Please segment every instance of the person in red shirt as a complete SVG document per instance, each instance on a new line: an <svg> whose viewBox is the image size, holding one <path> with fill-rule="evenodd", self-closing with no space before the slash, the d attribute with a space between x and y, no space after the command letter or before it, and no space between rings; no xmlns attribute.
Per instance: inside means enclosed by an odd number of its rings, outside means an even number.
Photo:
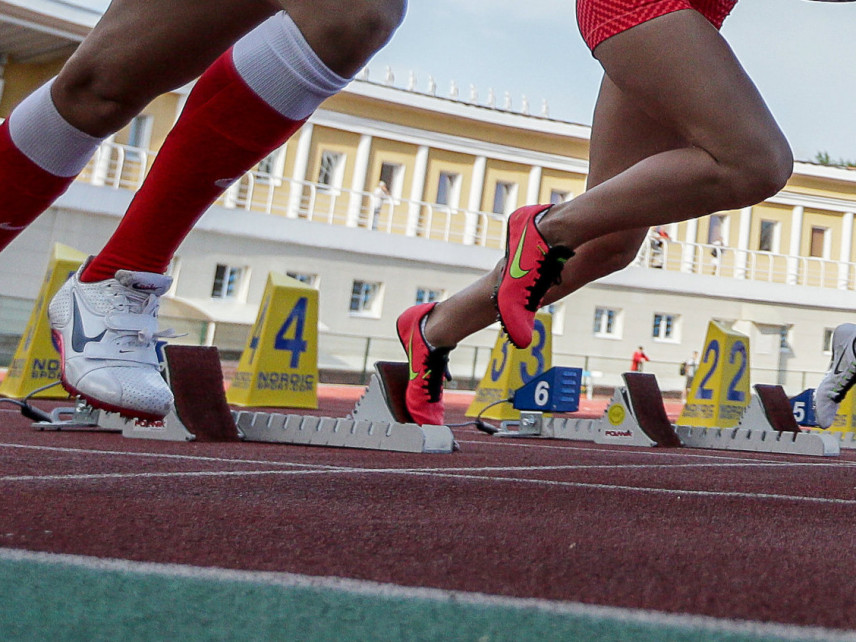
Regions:
<svg viewBox="0 0 856 642"><path fill-rule="evenodd" d="M637 372L641 372L643 369L643 361L651 361L647 355L644 351L644 346L639 346L637 350L633 353L632 358L631 371Z"/></svg>

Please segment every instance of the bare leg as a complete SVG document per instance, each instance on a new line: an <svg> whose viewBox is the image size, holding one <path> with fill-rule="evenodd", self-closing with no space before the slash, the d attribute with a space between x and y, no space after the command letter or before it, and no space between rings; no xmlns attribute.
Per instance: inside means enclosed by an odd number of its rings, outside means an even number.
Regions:
<svg viewBox="0 0 856 642"><path fill-rule="evenodd" d="M212 0L203 3L184 0L113 0L101 20L62 69L52 89L52 96L58 110L69 123L92 136L104 137L123 127L155 97L195 79L223 52L242 36L280 9L285 7L311 47L333 71L343 76L351 76L385 43L403 17L405 0L360 0L344 4L333 0L283 0L279 2L264 0Z"/></svg>
<svg viewBox="0 0 856 642"><path fill-rule="evenodd" d="M605 41L594 51L606 71L593 122L589 189L580 197L552 209L539 226L549 241L576 248L576 256L566 264L562 284L548 293L544 303L554 302L595 279L625 267L632 260L649 227L759 202L779 190L792 172L792 157L788 146L766 105L719 33L696 11L678 11L645 23ZM501 271L499 267L433 309L425 328L426 340L437 346L450 346L497 320L491 297Z"/></svg>
<svg viewBox="0 0 856 642"><path fill-rule="evenodd" d="M592 189L652 155L685 147L689 144L677 133L651 118L623 94L608 77L604 77L594 112L590 148L590 167L586 189ZM435 307L428 319L425 330L426 339L436 346L452 346L471 334L488 326L496 320L496 309L491 299L500 271L498 267L471 285ZM635 257L639 246L646 236L648 228L639 228L608 234L583 244L566 265L560 285L548 291L544 304L557 301L594 280L626 267Z"/></svg>
<svg viewBox="0 0 856 642"><path fill-rule="evenodd" d="M714 211L738 208L757 203L779 191L791 174L793 161L790 149L767 107L723 38L699 13L685 9L656 18L606 40L594 52L612 82L641 109L685 139L690 145L650 156L570 202L552 209L539 227L549 242L575 248L608 232L658 225L698 217Z"/></svg>

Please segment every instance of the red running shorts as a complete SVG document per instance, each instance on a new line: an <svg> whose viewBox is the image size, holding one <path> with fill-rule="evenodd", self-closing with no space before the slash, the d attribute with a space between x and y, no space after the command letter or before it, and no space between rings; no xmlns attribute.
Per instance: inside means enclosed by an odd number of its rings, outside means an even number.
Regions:
<svg viewBox="0 0 856 642"><path fill-rule="evenodd" d="M719 29L727 16L736 4L738 0L577 0L577 17L579 28L584 39L591 50L608 38L643 23L671 12L687 9L694 9L700 13L712 24Z"/></svg>

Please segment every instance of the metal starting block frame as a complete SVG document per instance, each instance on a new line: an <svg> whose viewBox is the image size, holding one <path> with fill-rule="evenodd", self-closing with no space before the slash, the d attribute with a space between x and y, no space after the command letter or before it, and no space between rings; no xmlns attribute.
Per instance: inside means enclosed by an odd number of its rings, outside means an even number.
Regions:
<svg viewBox="0 0 856 642"><path fill-rule="evenodd" d="M117 413L108 412L94 408L82 400L78 400L74 408L56 408L51 413L51 422L34 422L33 427L38 430L69 430L121 432L123 437L175 441L191 441L195 439L180 420L173 405L168 415L162 420L155 422L123 417Z"/></svg>
<svg viewBox="0 0 856 642"><path fill-rule="evenodd" d="M35 422L32 427L39 430L76 430L121 432L124 437L174 441L193 441L196 437L186 427L179 416L174 402L165 418L159 421L149 421L124 417L119 414L94 408L79 398L73 408L57 408L51 412L51 422ZM186 353L195 349L184 346L168 346L164 351L164 376L168 384L172 387L174 383L170 367L170 355L176 350ZM211 356L208 351L217 349L202 348L206 356ZM197 350L194 354L203 354Z"/></svg>
<svg viewBox="0 0 856 642"><path fill-rule="evenodd" d="M451 428L443 425L419 425L411 421L404 404L404 394L408 378L408 364L396 362L377 362L368 387L348 418L340 419L302 415L259 412L236 412L234 416L241 438L248 441L359 448L403 452L448 454L458 449Z"/></svg>
<svg viewBox="0 0 856 642"><path fill-rule="evenodd" d="M554 366L533 379L514 392L513 399L513 407L521 412L519 419L502 421L496 435L502 437L540 437L544 427L544 412L574 412L578 410L583 370L578 368Z"/></svg>
<svg viewBox="0 0 856 642"><path fill-rule="evenodd" d="M684 444L689 447L808 455L813 456L839 456L841 447L839 439L831 433L802 431L794 418L790 403L781 386L774 385L756 384L750 402L744 411L737 426L733 428L707 428L677 425L676 429Z"/></svg>
<svg viewBox="0 0 856 642"><path fill-rule="evenodd" d="M232 439L213 439L219 441L240 439L259 442L341 447L423 453L450 453L458 448L451 430L448 426L417 425L407 415L404 398L409 368L406 363L378 362L365 392L348 418L336 418L289 414L245 411L229 411L225 420L234 422ZM74 407L54 409L50 421L33 423L33 428L40 430L73 430L121 432L124 437L179 441L191 441L197 438L182 421L174 403L165 419L157 422L128 419L117 414L96 409L81 400ZM220 359L215 355L199 351L216 349L181 346L186 352L174 352L174 368L170 367L170 349L174 346L167 346L165 375L178 400L187 398L188 390L182 389L185 370L178 369L196 364L207 370L214 368L212 362L199 359ZM220 394L222 390L222 373L218 367L205 388L205 394ZM211 400L211 405L226 404L224 391L221 396ZM195 412L190 404L182 402L182 407L187 405L188 418ZM193 416L195 420L205 421L205 417ZM172 375L173 369L182 374Z"/></svg>
<svg viewBox="0 0 856 642"><path fill-rule="evenodd" d="M653 375L641 373L623 373L625 386L618 387L604 414L598 419L542 417L527 420L525 429L521 412L521 429L513 434L519 436L586 441L602 444L650 447L659 446L680 446L705 449L732 450L816 456L839 456L844 443L855 445L853 435L801 430L793 417L788 400L781 386L755 384L755 391L736 428L712 428L672 425L666 416L661 393Z"/></svg>

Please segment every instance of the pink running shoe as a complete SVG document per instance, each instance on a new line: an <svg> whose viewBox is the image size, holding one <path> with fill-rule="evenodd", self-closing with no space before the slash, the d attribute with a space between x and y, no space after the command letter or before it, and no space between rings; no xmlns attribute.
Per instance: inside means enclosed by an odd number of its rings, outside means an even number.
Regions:
<svg viewBox="0 0 856 642"><path fill-rule="evenodd" d="M535 205L520 208L510 215L507 228L506 260L494 298L502 326L514 346L521 349L528 347L532 339L535 315L548 289L552 286L560 283L562 270L567 260L575 254L570 248L560 246L550 247L537 228L535 222L536 217L549 209L552 205Z"/></svg>
<svg viewBox="0 0 856 642"><path fill-rule="evenodd" d="M414 306L406 310L398 319L396 325L398 336L407 355L409 375L405 398L407 410L417 424L444 425L443 385L445 379L452 380L448 370L448 356L452 348L429 348L421 329L422 321L437 303L427 303Z"/></svg>

